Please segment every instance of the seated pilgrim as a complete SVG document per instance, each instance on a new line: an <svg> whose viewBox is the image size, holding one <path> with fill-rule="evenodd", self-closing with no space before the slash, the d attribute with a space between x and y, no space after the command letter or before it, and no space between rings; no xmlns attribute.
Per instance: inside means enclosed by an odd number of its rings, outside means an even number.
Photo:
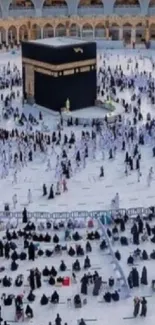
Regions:
<svg viewBox="0 0 155 325"><path fill-rule="evenodd" d="M128 240L125 236L121 236L120 241L121 245L124 246L128 246Z"/></svg>
<svg viewBox="0 0 155 325"><path fill-rule="evenodd" d="M150 258L153 259L155 259L155 251L154 249L150 255Z"/></svg>
<svg viewBox="0 0 155 325"><path fill-rule="evenodd" d="M87 240L94 240L95 239L95 235L93 231L89 233L87 233Z"/></svg>
<svg viewBox="0 0 155 325"><path fill-rule="evenodd" d="M18 275L16 279L15 280L15 286L20 287L23 285L23 275Z"/></svg>
<svg viewBox="0 0 155 325"><path fill-rule="evenodd" d="M58 244L56 245L54 250L56 254L60 254L61 252L61 246L62 245Z"/></svg>
<svg viewBox="0 0 155 325"><path fill-rule="evenodd" d="M2 299L3 301L5 306L11 306L13 301L14 296L12 295L8 295L6 298L6 294L4 294L2 295Z"/></svg>
<svg viewBox="0 0 155 325"><path fill-rule="evenodd" d="M51 241L51 237L47 232L46 235L44 237L44 242L50 243L49 242Z"/></svg>
<svg viewBox="0 0 155 325"><path fill-rule="evenodd" d="M22 260L26 260L27 256L28 255L24 252L21 252L19 256L19 259Z"/></svg>
<svg viewBox="0 0 155 325"><path fill-rule="evenodd" d="M47 305L48 303L48 299L44 293L41 298L40 303L42 305Z"/></svg>
<svg viewBox="0 0 155 325"><path fill-rule="evenodd" d="M68 255L72 257L73 256L75 255L75 249L74 251L73 247L70 247L68 251Z"/></svg>
<svg viewBox="0 0 155 325"><path fill-rule="evenodd" d="M45 252L45 256L47 257L51 257L53 253L54 252L48 249L46 249Z"/></svg>
<svg viewBox="0 0 155 325"><path fill-rule="evenodd" d="M16 271L18 268L18 264L14 261L12 261L11 266L11 271Z"/></svg>
<svg viewBox="0 0 155 325"><path fill-rule="evenodd" d="M60 276L59 276L56 280L58 284L61 283L62 284L64 280L64 278Z"/></svg>
<svg viewBox="0 0 155 325"><path fill-rule="evenodd" d="M16 261L19 257L16 251L15 249L11 256L11 259L14 261Z"/></svg>
<svg viewBox="0 0 155 325"><path fill-rule="evenodd" d="M78 259L75 259L77 260L73 263L72 267L73 271L80 271L81 270L80 263Z"/></svg>
<svg viewBox="0 0 155 325"><path fill-rule="evenodd" d="M39 249L37 253L38 256L43 256L44 255L44 251L41 249Z"/></svg>
<svg viewBox="0 0 155 325"><path fill-rule="evenodd" d="M78 245L76 248L76 252L77 256L84 256L84 251L82 247L80 246L82 245Z"/></svg>
<svg viewBox="0 0 155 325"><path fill-rule="evenodd" d="M55 290L51 296L50 302L54 304L59 303L59 293L58 295L57 290L56 292Z"/></svg>
<svg viewBox="0 0 155 325"><path fill-rule="evenodd" d="M87 255L84 261L84 269L90 268L91 266L90 260L88 256Z"/></svg>
<svg viewBox="0 0 155 325"><path fill-rule="evenodd" d="M115 282L113 277L110 277L108 281L109 285L109 287L113 287Z"/></svg>
<svg viewBox="0 0 155 325"><path fill-rule="evenodd" d="M47 221L46 224L47 229L51 229L52 225L51 226L51 222Z"/></svg>
<svg viewBox="0 0 155 325"><path fill-rule="evenodd" d="M133 256L130 255L127 260L127 264L132 265L133 265L134 261L134 260Z"/></svg>
<svg viewBox="0 0 155 325"><path fill-rule="evenodd" d="M33 310L32 309L28 304L25 311L26 316L29 318L33 318Z"/></svg>
<svg viewBox="0 0 155 325"><path fill-rule="evenodd" d="M25 227L24 226L24 230L28 232L31 231L35 231L36 229L35 224L30 221L29 221Z"/></svg>
<svg viewBox="0 0 155 325"><path fill-rule="evenodd" d="M103 297L105 301L105 302L110 303L111 301L111 297L112 299L111 294L112 293L108 292L106 293L105 294Z"/></svg>
<svg viewBox="0 0 155 325"><path fill-rule="evenodd" d="M60 266L59 270L60 268L60 271L66 271L67 267L62 259Z"/></svg>
<svg viewBox="0 0 155 325"><path fill-rule="evenodd" d="M48 283L51 285L55 285L55 280L53 276L50 276Z"/></svg>
<svg viewBox="0 0 155 325"><path fill-rule="evenodd" d="M146 251L147 250L143 250L142 255L142 259L144 260L148 260L148 255Z"/></svg>
<svg viewBox="0 0 155 325"><path fill-rule="evenodd" d="M90 243L91 242L87 241L86 246L86 253L88 253L92 252L92 248Z"/></svg>
<svg viewBox="0 0 155 325"><path fill-rule="evenodd" d="M53 277L56 277L57 276L57 272L55 268L52 266L50 273Z"/></svg>
<svg viewBox="0 0 155 325"><path fill-rule="evenodd" d="M31 290L27 297L27 299L30 303L31 302L35 301L35 296L32 291L33 290Z"/></svg>
<svg viewBox="0 0 155 325"><path fill-rule="evenodd" d="M70 230L67 228L65 231L65 241L67 241L71 240Z"/></svg>
<svg viewBox="0 0 155 325"><path fill-rule="evenodd" d="M10 287L12 284L12 279L6 276L4 276L3 280L2 278L2 283L4 287Z"/></svg>
<svg viewBox="0 0 155 325"><path fill-rule="evenodd" d="M80 321L79 320L79 325L86 325L86 323L82 317Z"/></svg>
<svg viewBox="0 0 155 325"><path fill-rule="evenodd" d="M107 245L105 240L103 239L100 245L100 249L103 250L107 248Z"/></svg>
<svg viewBox="0 0 155 325"><path fill-rule="evenodd" d="M59 238L56 233L53 237L53 243L58 244L59 242Z"/></svg>
<svg viewBox="0 0 155 325"><path fill-rule="evenodd" d="M98 231L96 230L94 234L95 239L98 240L100 239L100 235Z"/></svg>
<svg viewBox="0 0 155 325"><path fill-rule="evenodd" d="M81 298L79 294L76 294L74 297L74 304L75 308L81 308L82 306Z"/></svg>
<svg viewBox="0 0 155 325"><path fill-rule="evenodd" d="M119 251L117 250L115 253L115 257L118 258L116 259L120 261L121 259L121 255Z"/></svg>
<svg viewBox="0 0 155 325"><path fill-rule="evenodd" d="M119 301L120 298L118 292L116 290L115 292L111 294L111 296L114 302L115 300L115 302Z"/></svg>
<svg viewBox="0 0 155 325"><path fill-rule="evenodd" d="M18 238L16 231L14 230L12 234L12 239L17 240L15 239L19 239Z"/></svg>
<svg viewBox="0 0 155 325"><path fill-rule="evenodd" d="M119 233L117 227L116 226L112 229L112 233L113 239L114 241L118 241L119 239Z"/></svg>
<svg viewBox="0 0 155 325"><path fill-rule="evenodd" d="M82 238L77 231L72 235L73 240L78 241L82 239Z"/></svg>
<svg viewBox="0 0 155 325"><path fill-rule="evenodd" d="M49 276L51 273L47 266L46 265L42 272L42 275L45 276Z"/></svg>

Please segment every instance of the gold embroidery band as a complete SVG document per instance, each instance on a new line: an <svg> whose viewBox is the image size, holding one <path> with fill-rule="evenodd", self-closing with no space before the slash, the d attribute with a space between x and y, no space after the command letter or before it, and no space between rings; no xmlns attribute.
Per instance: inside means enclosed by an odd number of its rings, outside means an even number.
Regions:
<svg viewBox="0 0 155 325"><path fill-rule="evenodd" d="M25 64L33 65L35 70L35 67L39 68L46 69L49 71L54 71L58 72L60 71L72 69L77 68L79 68L92 65L96 65L96 59L93 59L80 61L58 65L54 65L38 61L29 59L23 57L22 59L22 63Z"/></svg>

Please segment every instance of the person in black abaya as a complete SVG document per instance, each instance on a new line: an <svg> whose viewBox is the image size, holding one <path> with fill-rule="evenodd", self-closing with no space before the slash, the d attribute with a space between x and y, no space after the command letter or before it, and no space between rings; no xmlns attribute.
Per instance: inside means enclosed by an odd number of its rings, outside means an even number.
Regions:
<svg viewBox="0 0 155 325"><path fill-rule="evenodd" d="M141 284L146 285L148 285L147 274L147 270L145 266L144 266L142 270L141 283Z"/></svg>
<svg viewBox="0 0 155 325"><path fill-rule="evenodd" d="M141 312L140 316L145 317L146 317L147 311L147 301L144 296L141 301Z"/></svg>
<svg viewBox="0 0 155 325"><path fill-rule="evenodd" d="M27 213L27 209L25 207L22 213L22 217L23 215L22 221L23 223L27 223L28 221Z"/></svg>
<svg viewBox="0 0 155 325"><path fill-rule="evenodd" d="M29 282L31 290L32 292L35 288L35 280L34 275L35 277L34 272L34 270L30 270Z"/></svg>
<svg viewBox="0 0 155 325"><path fill-rule="evenodd" d="M37 268L35 272L36 280L36 284L37 288L40 288L41 286L41 274Z"/></svg>
<svg viewBox="0 0 155 325"><path fill-rule="evenodd" d="M43 196L46 196L47 194L47 188L45 184L43 184Z"/></svg>
<svg viewBox="0 0 155 325"><path fill-rule="evenodd" d="M83 277L81 280L81 294L87 295L88 289L88 279L85 273Z"/></svg>
<svg viewBox="0 0 155 325"><path fill-rule="evenodd" d="M53 183L50 188L50 192L48 198L49 199L54 199L54 194L53 187Z"/></svg>
<svg viewBox="0 0 155 325"><path fill-rule="evenodd" d="M34 242L31 242L28 248L28 256L29 260L30 260L34 261L35 259L35 247L33 243Z"/></svg>

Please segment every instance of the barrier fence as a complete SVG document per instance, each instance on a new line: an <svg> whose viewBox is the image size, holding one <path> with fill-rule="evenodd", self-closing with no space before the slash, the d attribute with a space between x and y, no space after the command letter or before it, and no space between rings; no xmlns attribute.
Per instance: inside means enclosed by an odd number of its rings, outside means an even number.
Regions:
<svg viewBox="0 0 155 325"><path fill-rule="evenodd" d="M138 207L136 208L123 209L113 210L105 210L85 211L81 211L61 212L56 212L52 213L44 212L27 212L28 219L34 218L37 219L57 219L82 218L91 218L114 215L118 214L123 215L126 213L129 217L131 216L140 214L141 215L146 215L150 213L151 212L150 208ZM13 218L20 219L22 218L22 210L21 212L17 212L1 211L0 214L0 220Z"/></svg>

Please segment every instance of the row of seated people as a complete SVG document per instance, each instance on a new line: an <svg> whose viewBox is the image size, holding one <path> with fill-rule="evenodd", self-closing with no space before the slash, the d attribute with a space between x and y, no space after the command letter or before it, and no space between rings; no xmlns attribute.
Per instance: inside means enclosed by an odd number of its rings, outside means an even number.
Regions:
<svg viewBox="0 0 155 325"><path fill-rule="evenodd" d="M109 303L113 300L115 302L119 301L120 297L118 291L113 292L115 293L107 292L105 293L103 297L103 298L105 301L105 302Z"/></svg>
<svg viewBox="0 0 155 325"><path fill-rule="evenodd" d="M27 223L25 227L23 228L26 229L28 231L35 231L38 226L38 230L42 230L51 229L55 231L57 230L58 231L64 229L62 228L67 228L71 230L73 230L77 228L81 228L80 229L88 227L89 228L93 228L94 226L94 222L91 218L86 224L84 221L80 220L80 221L75 219L73 220L68 220L67 223L63 221L57 222L54 221L53 223L49 221L48 221L45 223L42 222L36 227L35 223L28 221L28 218L24 218L24 223ZM24 211L24 216L25 214L25 212L27 211ZM23 209L25 210L27 209Z"/></svg>
<svg viewBox="0 0 155 325"><path fill-rule="evenodd" d="M54 291L50 298L48 297L44 294L42 296L40 302L41 305L46 305L50 302L54 304L58 304L59 302L59 293L58 295L57 291Z"/></svg>
<svg viewBox="0 0 155 325"><path fill-rule="evenodd" d="M137 261L138 257L141 260L148 260L149 258L151 259L155 259L155 250L154 250L150 253L150 257L148 254L146 251L146 250L141 251L140 249L136 249L133 253L133 255L130 254L130 255L127 260L127 264L132 265L136 262L134 261Z"/></svg>
<svg viewBox="0 0 155 325"><path fill-rule="evenodd" d="M81 269L80 263L78 259L76 259L76 260L72 265L72 270L75 271L80 271ZM91 267L91 263L89 258L87 255L84 261L84 267L82 268L86 269Z"/></svg>
<svg viewBox="0 0 155 325"><path fill-rule="evenodd" d="M34 224L27 224L23 230L21 229L17 231L13 230L15 231L12 232L8 230L6 232L6 236L7 240L16 240L20 238L21 237L26 237L33 240L33 241L42 242L50 242L51 240L52 239L53 243L59 243L60 239L58 235L56 234L54 234L53 239L52 236L47 233L45 235L36 233L34 228L32 225ZM71 235L70 231L68 228L65 230L65 234L64 238L65 240L72 239L76 241L82 240L83 237L80 235L78 231L77 231ZM88 232L87 235L87 239L90 240L98 240L100 239L100 235L98 231L96 230L97 231Z"/></svg>
<svg viewBox="0 0 155 325"><path fill-rule="evenodd" d="M9 243L7 242L8 244L6 248L5 256L8 258L10 258L14 261L18 260L18 259L22 261L27 259L28 256L26 252L24 251L18 254L16 250L17 245L15 244L14 246L14 242ZM67 246L62 246L58 244L54 247L54 250L46 249L45 252L40 248L35 247L36 253L37 256L41 256L45 255L46 257L50 257L54 254L62 254L62 251L67 251ZM84 256L85 253L83 247L82 249L81 245L76 245L76 246L75 250L72 246L68 249L68 255L72 257L73 256L76 254L78 256ZM90 253L92 250L92 248L89 242L87 241L85 248L86 253ZM1 246L1 242L0 244L0 256L4 256L3 248ZM24 247L25 249L28 248L29 244L27 240L25 240L24 243ZM10 249L14 250L13 251L11 255L10 254ZM13 262L13 267L11 267L11 270L14 270L14 264ZM15 270L17 269L15 266Z"/></svg>
<svg viewBox="0 0 155 325"><path fill-rule="evenodd" d="M5 287L10 287L12 284L12 278L6 276L5 275L1 281L2 285ZM21 287L23 284L24 278L22 274L21 274L17 276L14 282L14 283L16 287Z"/></svg>

